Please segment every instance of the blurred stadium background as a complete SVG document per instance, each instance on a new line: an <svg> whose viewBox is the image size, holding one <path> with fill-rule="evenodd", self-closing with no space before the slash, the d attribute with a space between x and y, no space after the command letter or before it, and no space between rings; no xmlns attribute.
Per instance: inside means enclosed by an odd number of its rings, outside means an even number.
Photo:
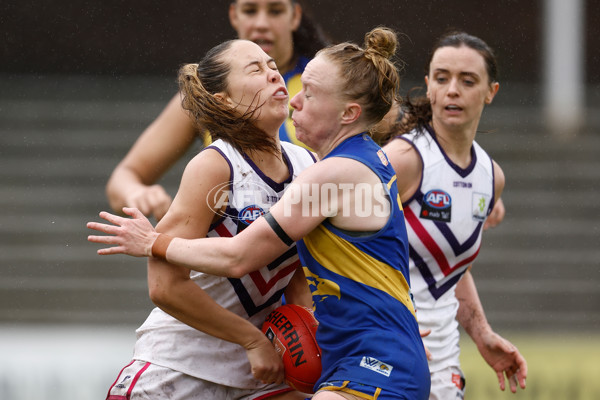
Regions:
<svg viewBox="0 0 600 400"><path fill-rule="evenodd" d="M101 399L131 354L135 330L152 307L147 295L144 260L117 256L105 259L95 255L97 246L87 243L85 223L108 207L103 187L115 165L176 91L175 75L179 64L196 61L209 47L234 36L226 17L226 2L176 0L168 2L150 1L6 1L0 7L0 204L0 399ZM493 105L486 109L478 141L502 165L508 181L503 197L508 212L502 225L484 234L484 245L473 272L491 326L518 346L530 363L529 389L514 396L498 391L496 379L467 338L463 343L468 399L543 399L547 398L600 399L600 333L600 206L596 201L600 194L600 70L598 64L600 3L589 0L562 3L581 5L580 19L550 22L546 12L555 0L481 2L412 1L305 0L305 7L334 41L351 40L362 42L363 34L376 25L387 25L402 33L400 55L405 64L403 93L421 82L432 41L449 28L462 29L484 38L499 53L501 89ZM564 127L547 112L552 85L548 85L548 29L582 33L568 46L580 50L580 97L569 103L577 106L578 120ZM185 159L162 179L166 187L174 195Z"/></svg>

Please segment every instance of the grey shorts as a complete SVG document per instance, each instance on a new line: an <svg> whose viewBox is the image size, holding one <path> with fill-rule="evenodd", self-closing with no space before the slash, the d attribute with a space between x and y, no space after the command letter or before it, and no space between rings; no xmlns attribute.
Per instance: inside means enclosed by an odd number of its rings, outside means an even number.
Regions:
<svg viewBox="0 0 600 400"><path fill-rule="evenodd" d="M116 380L109 389L106 400L138 400L147 399L158 400L162 399L177 400L195 400L218 399L253 400L266 399L272 396L292 391L288 385L266 385L257 389L241 389L222 385L190 376L174 370L143 361L135 360L121 370Z"/></svg>

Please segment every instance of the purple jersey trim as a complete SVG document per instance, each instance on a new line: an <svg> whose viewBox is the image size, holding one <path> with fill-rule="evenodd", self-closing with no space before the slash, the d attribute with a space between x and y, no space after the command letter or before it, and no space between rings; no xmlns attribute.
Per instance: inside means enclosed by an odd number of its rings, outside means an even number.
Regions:
<svg viewBox="0 0 600 400"><path fill-rule="evenodd" d="M463 178L469 175L473 170L477 162L477 158L475 150L472 145L470 150L471 156L471 161L469 165L464 169L454 163L447 155L437 140L435 132L430 125L426 125L425 127L432 137L449 166L453 169Z"/></svg>
<svg viewBox="0 0 600 400"><path fill-rule="evenodd" d="M284 148L281 148L283 157L286 164L289 172L289 176L282 182L276 182L272 179L264 174L256 164L244 153L241 154L246 161L262 180L274 190L278 192L282 191L285 187L285 185L291 182L293 177L293 166Z"/></svg>

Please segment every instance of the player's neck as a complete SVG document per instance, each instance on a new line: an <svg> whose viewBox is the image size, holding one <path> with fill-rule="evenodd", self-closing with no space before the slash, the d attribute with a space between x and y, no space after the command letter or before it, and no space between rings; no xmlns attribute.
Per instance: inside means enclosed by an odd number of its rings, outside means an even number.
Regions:
<svg viewBox="0 0 600 400"><path fill-rule="evenodd" d="M476 127L447 127L440 124L436 124L433 120L433 126L437 140L445 153L452 161L454 163L462 168L466 168L471 162L471 150L476 131Z"/></svg>
<svg viewBox="0 0 600 400"><path fill-rule="evenodd" d="M288 166L281 149L279 141L278 144L279 151L277 154L267 151L254 151L249 153L248 156L252 161L261 171L265 175L274 181L280 183L286 180L289 176L290 172Z"/></svg>

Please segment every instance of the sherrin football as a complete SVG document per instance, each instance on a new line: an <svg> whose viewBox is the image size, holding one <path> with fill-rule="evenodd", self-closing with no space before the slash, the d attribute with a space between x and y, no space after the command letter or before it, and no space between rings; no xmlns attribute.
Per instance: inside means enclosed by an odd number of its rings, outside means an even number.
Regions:
<svg viewBox="0 0 600 400"><path fill-rule="evenodd" d="M294 304L285 304L272 311L266 318L261 330L274 345L284 364L286 381L292 388L305 393L314 393L313 388L321 373L321 351L315 338L318 322L310 309Z"/></svg>

